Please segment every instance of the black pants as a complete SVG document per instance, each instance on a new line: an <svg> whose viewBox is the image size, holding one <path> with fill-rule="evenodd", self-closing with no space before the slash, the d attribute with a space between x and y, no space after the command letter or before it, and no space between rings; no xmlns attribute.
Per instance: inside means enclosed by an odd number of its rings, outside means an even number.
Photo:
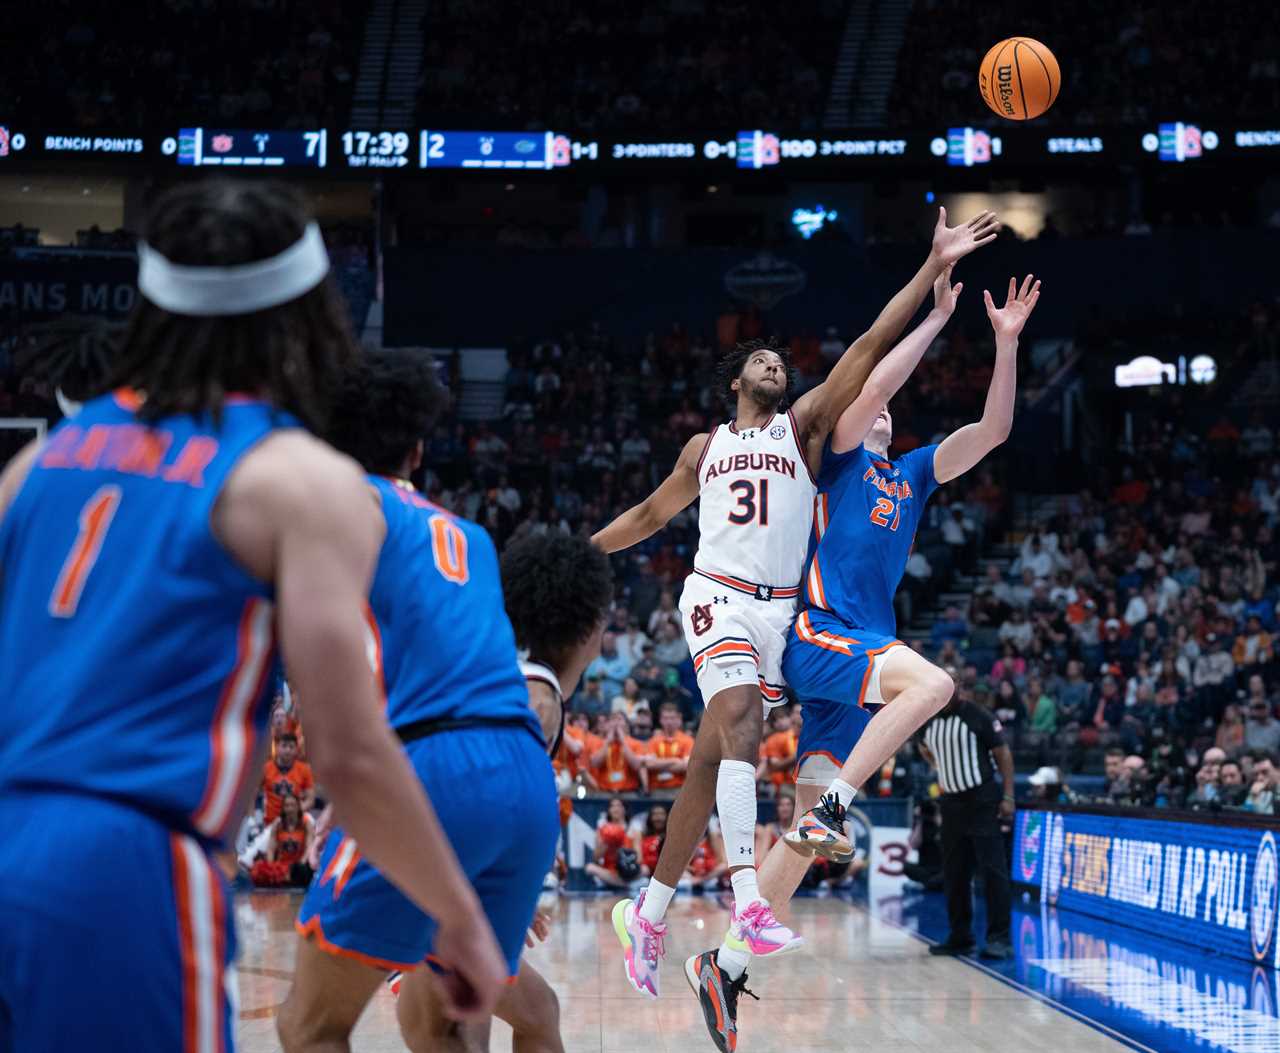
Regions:
<svg viewBox="0 0 1280 1053"><path fill-rule="evenodd" d="M981 799L941 796L943 871L950 929L949 942L958 945L972 944L972 881L976 874L983 878L987 913L986 941L1008 940L1010 932L1011 892L1004 843L998 820L999 799L984 794Z"/></svg>

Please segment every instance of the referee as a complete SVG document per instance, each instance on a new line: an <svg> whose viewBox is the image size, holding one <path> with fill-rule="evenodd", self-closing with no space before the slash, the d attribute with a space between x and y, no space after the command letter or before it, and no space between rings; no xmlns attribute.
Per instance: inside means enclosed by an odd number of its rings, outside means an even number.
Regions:
<svg viewBox="0 0 1280 1053"><path fill-rule="evenodd" d="M1009 822L1014 816L1013 761L998 720L985 708L954 693L949 704L924 726L920 751L936 770L941 791L943 874L950 928L947 940L930 948L930 955L953 955L971 953L975 945L972 929L972 881L975 873L982 875L985 891L987 922L986 943L979 957L997 961L1011 957L1010 934L1011 892L1001 824ZM992 757L999 766L1000 782L995 779Z"/></svg>

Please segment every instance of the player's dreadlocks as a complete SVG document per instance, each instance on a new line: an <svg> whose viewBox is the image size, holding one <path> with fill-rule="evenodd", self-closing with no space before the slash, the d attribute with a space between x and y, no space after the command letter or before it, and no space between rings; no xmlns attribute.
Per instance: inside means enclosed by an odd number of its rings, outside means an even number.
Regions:
<svg viewBox="0 0 1280 1053"><path fill-rule="evenodd" d="M428 352L405 350L365 351L344 373L326 437L332 445L353 457L370 473L391 475L398 472L418 441L424 439L448 396L437 380L433 358Z"/></svg>
<svg viewBox="0 0 1280 1053"><path fill-rule="evenodd" d="M288 303L244 315L201 317L173 314L141 297L128 322L110 383L138 388L147 394L139 416L152 421L171 414L209 414L217 420L227 393L261 393L274 404L297 415L312 430L323 426L339 370L358 353L347 310L330 276L317 287ZM228 266L268 259L293 246L303 235L309 216L294 193L278 183L211 181L182 185L164 194L156 203L142 232L146 243L173 263L200 266Z"/></svg>
<svg viewBox="0 0 1280 1053"><path fill-rule="evenodd" d="M791 362L789 348L773 340L750 339L739 343L719 359L716 368L716 387L730 410L736 410L739 395L730 387L733 381L739 379L745 366L753 354L761 350L768 350L778 355L782 362L787 378L787 394L794 390L798 375ZM788 399L785 393L778 409L785 409Z"/></svg>
<svg viewBox="0 0 1280 1053"><path fill-rule="evenodd" d="M607 555L584 537L553 534L540 536L530 534L509 543L501 557L501 575L506 608L520 647L527 649L534 658L555 665L570 649L586 640L600 626L613 599L612 573Z"/></svg>

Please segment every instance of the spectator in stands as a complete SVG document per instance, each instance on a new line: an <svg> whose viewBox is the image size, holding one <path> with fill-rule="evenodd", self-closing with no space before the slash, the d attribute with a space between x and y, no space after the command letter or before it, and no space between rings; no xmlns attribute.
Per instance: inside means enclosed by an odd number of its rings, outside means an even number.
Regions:
<svg viewBox="0 0 1280 1053"><path fill-rule="evenodd" d="M715 890L728 871L723 852L723 838L709 826L702 839L695 848L694 853L678 887L708 890Z"/></svg>
<svg viewBox="0 0 1280 1053"><path fill-rule="evenodd" d="M1244 632L1237 636L1232 654L1235 665L1241 672L1252 673L1257 668L1270 662L1273 657L1272 640L1270 634L1263 629L1261 619L1257 614L1252 614L1247 617Z"/></svg>
<svg viewBox="0 0 1280 1053"><path fill-rule="evenodd" d="M661 638L661 628L663 624L672 624L678 632L682 629L680 612L675 602L674 595L670 589L663 589L660 595L658 606L650 615L648 625L648 634L650 638L656 640Z"/></svg>
<svg viewBox="0 0 1280 1053"><path fill-rule="evenodd" d="M683 786L693 745L693 738L682 729L681 711L675 703L665 702L659 707L659 729L648 742L645 760L650 792L674 791Z"/></svg>
<svg viewBox="0 0 1280 1053"><path fill-rule="evenodd" d="M1015 607L1011 611L1007 620L999 626L998 637L1001 644L1011 644L1017 651L1024 652L1030 649L1033 636L1033 625L1028 621L1025 610L1020 607Z"/></svg>
<svg viewBox="0 0 1280 1053"><path fill-rule="evenodd" d="M1195 662L1192 681L1196 691L1196 702L1200 719L1210 718L1217 719L1225 708L1234 685L1235 664L1227 648L1228 640L1210 632L1206 639L1207 648Z"/></svg>
<svg viewBox="0 0 1280 1053"><path fill-rule="evenodd" d="M557 762L559 769L565 772L571 781L580 777L591 789L598 789L590 772L590 757L600 745L599 740L589 731L590 717L585 711L571 712L568 719Z"/></svg>
<svg viewBox="0 0 1280 1053"><path fill-rule="evenodd" d="M1238 761L1229 759L1221 764L1219 768L1219 794L1224 807L1237 808L1242 806L1250 790L1245 786L1241 767Z"/></svg>
<svg viewBox="0 0 1280 1053"><path fill-rule="evenodd" d="M641 876L650 877L657 863L665 836L668 814L667 808L661 804L653 804L645 817L644 825L637 831L634 837L635 848L640 864Z"/></svg>
<svg viewBox="0 0 1280 1053"><path fill-rule="evenodd" d="M1021 682L1025 678L1027 670L1027 663L1013 642L1005 641L1002 647L1001 656L993 665L990 672L990 678L996 682L1006 679L1010 679Z"/></svg>
<svg viewBox="0 0 1280 1053"><path fill-rule="evenodd" d="M662 665L671 668L676 667L690 659L690 652L682 628L666 620L660 627L654 651L654 659Z"/></svg>
<svg viewBox="0 0 1280 1053"><path fill-rule="evenodd" d="M645 786L646 775L644 757L645 745L629 734L626 716L622 713L613 713L608 717L607 730L590 758L590 770L597 785L605 792L614 794L635 792Z"/></svg>
<svg viewBox="0 0 1280 1053"><path fill-rule="evenodd" d="M631 669L630 674L637 682L642 696L650 701L651 705L655 705L662 700L666 685L666 668L655 658L656 647L651 643L646 643L643 648L643 655L640 662Z"/></svg>
<svg viewBox="0 0 1280 1053"><path fill-rule="evenodd" d="M586 714L593 721L597 717L610 711L611 700L606 697L602 687L602 675L598 669L586 675L582 686L572 699L572 710Z"/></svg>
<svg viewBox="0 0 1280 1053"><path fill-rule="evenodd" d="M940 647L948 642L955 644L962 644L966 641L969 634L969 627L958 608L950 604L945 610L942 617L934 622L930 634L931 642L934 647Z"/></svg>
<svg viewBox="0 0 1280 1053"><path fill-rule="evenodd" d="M1114 801L1127 797L1129 790L1129 777L1124 765L1125 755L1124 750L1118 747L1107 748L1104 758L1104 795Z"/></svg>
<svg viewBox="0 0 1280 1053"><path fill-rule="evenodd" d="M1264 692L1260 676L1250 680L1250 694L1247 702L1246 719L1244 724L1243 739L1245 748L1251 751L1261 750L1270 753L1280 752L1280 722L1275 717L1271 706Z"/></svg>
<svg viewBox="0 0 1280 1053"><path fill-rule="evenodd" d="M270 824L280 816L282 800L286 793L298 797L304 811L309 811L315 806L315 782L310 766L305 762L298 759L298 745L296 733L284 732L276 741L275 758L266 762L263 775L262 790L264 801L264 822Z"/></svg>
<svg viewBox="0 0 1280 1053"><path fill-rule="evenodd" d="M792 727L791 707L781 706L771 711L770 718L771 731L761 745L761 758L757 773L758 780L770 783L775 794L786 784L791 781L791 773L797 757L798 731Z"/></svg>
<svg viewBox="0 0 1280 1053"><path fill-rule="evenodd" d="M774 821L757 824L755 840L755 854L757 859L764 859L777 841L781 839L791 828L794 820L795 804L794 789L784 786L777 795L775 805L776 809Z"/></svg>
<svg viewBox="0 0 1280 1053"><path fill-rule="evenodd" d="M306 861L315 833L315 822L311 815L305 812L299 799L293 793L282 794L280 815L267 827L267 843L265 861L272 865L276 880L264 881L259 879L259 871L255 866L254 883L306 888L311 882L312 872Z"/></svg>
<svg viewBox="0 0 1280 1053"><path fill-rule="evenodd" d="M1186 802L1188 806L1193 808L1209 806L1220 802L1221 796L1219 782L1220 768L1218 764L1204 761L1196 772L1196 789L1187 797Z"/></svg>
<svg viewBox="0 0 1280 1053"><path fill-rule="evenodd" d="M650 639L641 629L641 622L639 616L632 612L628 612L625 628L618 634L617 643L618 654L625 660L628 670L642 660L645 646L650 643Z"/></svg>
<svg viewBox="0 0 1280 1053"><path fill-rule="evenodd" d="M640 696L638 683L629 675L624 681L621 693L615 696L611 702L611 712L623 712L629 721L634 720L639 709L649 707L649 701Z"/></svg>
<svg viewBox="0 0 1280 1053"><path fill-rule="evenodd" d="M1215 737L1215 745L1223 750L1228 756L1237 754L1246 747L1245 736L1245 724L1243 714L1240 706L1233 703L1225 707L1222 720L1217 729Z"/></svg>
<svg viewBox="0 0 1280 1053"><path fill-rule="evenodd" d="M1042 534L1037 531L1028 538L1014 567L1015 574L1030 570L1034 580L1040 581L1047 580L1055 570L1055 561L1052 553L1044 546Z"/></svg>
<svg viewBox="0 0 1280 1053"><path fill-rule="evenodd" d="M1252 778L1244 808L1257 814L1270 815L1277 814L1277 804L1280 797L1280 771L1276 767L1273 755L1268 751L1255 751Z"/></svg>
<svg viewBox="0 0 1280 1053"><path fill-rule="evenodd" d="M600 689L605 698L611 700L622 692L623 684L629 674L632 663L626 657L619 653L618 638L615 633L606 631L601 638L601 652L591 663L586 672L587 679L596 676L601 680Z"/></svg>
<svg viewBox="0 0 1280 1053"><path fill-rule="evenodd" d="M601 823L597 829L593 860L585 865L585 872L603 887L624 888L640 874L638 856L628 845L627 821L628 817L626 805L620 797L612 797L609 802Z"/></svg>
<svg viewBox="0 0 1280 1053"><path fill-rule="evenodd" d="M652 711L649 707L640 707L630 722L631 735L642 743L648 743L652 737L654 730Z"/></svg>

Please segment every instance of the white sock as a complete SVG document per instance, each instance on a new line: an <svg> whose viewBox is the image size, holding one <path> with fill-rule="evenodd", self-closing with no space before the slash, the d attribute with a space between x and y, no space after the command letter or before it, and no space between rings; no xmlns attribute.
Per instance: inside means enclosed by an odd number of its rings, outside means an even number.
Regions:
<svg viewBox="0 0 1280 1053"><path fill-rule="evenodd" d="M717 961L719 965L728 975L731 980L736 980L744 973L750 960L749 953L729 947L727 943L723 943L717 952Z"/></svg>
<svg viewBox="0 0 1280 1053"><path fill-rule="evenodd" d="M674 893L675 889L652 878L645 890L643 902L640 911L640 916L651 924L658 924L662 921Z"/></svg>
<svg viewBox="0 0 1280 1053"><path fill-rule="evenodd" d="M735 896L736 909L739 913L753 902L762 899L759 891L757 872L754 867L736 870L731 873L731 881Z"/></svg>
<svg viewBox="0 0 1280 1053"><path fill-rule="evenodd" d="M856 789L840 779L835 779L830 785L825 793L836 796L842 806L847 808L856 795Z"/></svg>

